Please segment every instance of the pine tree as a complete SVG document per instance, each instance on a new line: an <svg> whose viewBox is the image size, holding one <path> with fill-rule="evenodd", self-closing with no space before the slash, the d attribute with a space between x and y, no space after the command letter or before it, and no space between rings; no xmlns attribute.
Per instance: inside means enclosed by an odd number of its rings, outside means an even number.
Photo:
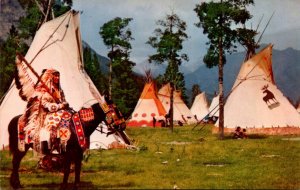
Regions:
<svg viewBox="0 0 300 190"><path fill-rule="evenodd" d="M208 3L204 2L199 5L199 3L194 10L199 18L200 22L195 25L203 28L203 33L208 35L209 41L207 43L209 46L207 53L204 57L203 62L210 68L214 66L218 66L219 74L219 127L220 139L224 139L224 101L223 78L223 67L226 62L226 58L225 53L231 53L233 49L237 47L233 44L237 41L238 34L237 30L232 28L235 23L235 25L242 24L246 24L244 23L252 17L245 7L250 4L253 4L253 0L221 0L220 2L216 2L212 1Z"/></svg>
<svg viewBox="0 0 300 190"><path fill-rule="evenodd" d="M185 83L183 74L179 71L179 67L183 61L188 61L188 57L186 53L179 54L183 48L182 43L188 38L185 32L186 28L186 23L179 18L176 14L172 13L171 15L167 15L164 20L158 20L157 23L161 28L158 28L154 30L155 36L149 38L147 42L151 46L156 49L156 54L149 56L149 63L154 62L158 64L161 64L167 61L168 65L165 74L159 79L165 82L170 82L171 86L171 93L170 108L169 113L171 121L171 130L173 130L173 96L174 88L181 90L185 100L186 100L185 91Z"/></svg>

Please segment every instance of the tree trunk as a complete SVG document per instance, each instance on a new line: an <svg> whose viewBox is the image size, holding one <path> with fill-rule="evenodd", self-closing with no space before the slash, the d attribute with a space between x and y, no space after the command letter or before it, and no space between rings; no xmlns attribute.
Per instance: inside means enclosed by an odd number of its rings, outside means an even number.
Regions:
<svg viewBox="0 0 300 190"><path fill-rule="evenodd" d="M224 138L224 104L223 100L224 95L223 84L223 50L222 41L222 37L219 37L219 62L218 66L219 76L219 138L222 139Z"/></svg>
<svg viewBox="0 0 300 190"><path fill-rule="evenodd" d="M109 82L108 80L109 86L109 97L110 101L112 98L112 65L113 59L114 58L110 57L109 70L109 80L108 78ZM111 52L115 51L114 50L114 47L112 45Z"/></svg>

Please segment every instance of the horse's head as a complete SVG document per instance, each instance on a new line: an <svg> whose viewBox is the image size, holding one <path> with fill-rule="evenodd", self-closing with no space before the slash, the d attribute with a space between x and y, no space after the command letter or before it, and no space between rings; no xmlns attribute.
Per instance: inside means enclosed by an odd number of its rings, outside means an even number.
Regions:
<svg viewBox="0 0 300 190"><path fill-rule="evenodd" d="M123 116L116 106L112 101L102 101L99 103L97 103L92 106L95 116L96 117L100 118L100 122L102 121L106 122L105 123L111 131L121 131L125 130L126 126L125 120Z"/></svg>

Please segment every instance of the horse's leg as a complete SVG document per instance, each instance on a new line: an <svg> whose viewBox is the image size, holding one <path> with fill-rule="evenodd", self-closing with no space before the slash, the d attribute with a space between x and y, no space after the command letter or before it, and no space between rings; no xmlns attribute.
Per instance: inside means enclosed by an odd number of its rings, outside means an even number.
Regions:
<svg viewBox="0 0 300 190"><path fill-rule="evenodd" d="M20 188L22 187L20 182L19 175L19 171L20 163L22 159L26 154L29 148L29 146L27 145L25 146L25 150L24 152L20 151L17 149L12 152L13 156L12 162L13 168L10 178L10 185L15 189Z"/></svg>
<svg viewBox="0 0 300 190"><path fill-rule="evenodd" d="M83 152L80 150L81 151L77 152L78 154L75 159L75 176L74 189L77 189L79 185L80 181L81 166L83 157Z"/></svg>
<svg viewBox="0 0 300 190"><path fill-rule="evenodd" d="M66 189L68 181L69 173L70 175L71 159L70 152L67 151L64 156L64 172L63 183L61 185L61 189Z"/></svg>

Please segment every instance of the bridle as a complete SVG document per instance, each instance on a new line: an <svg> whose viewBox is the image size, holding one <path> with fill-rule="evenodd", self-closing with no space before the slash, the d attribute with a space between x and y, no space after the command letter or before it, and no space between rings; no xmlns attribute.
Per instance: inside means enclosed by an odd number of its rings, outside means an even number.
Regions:
<svg viewBox="0 0 300 190"><path fill-rule="evenodd" d="M114 132L113 133L117 131L121 131L125 130L126 126L124 117L123 117L121 112L118 109L115 104L108 104L105 102L104 102L99 103L99 104L105 114L105 119L104 121L110 131Z"/></svg>

